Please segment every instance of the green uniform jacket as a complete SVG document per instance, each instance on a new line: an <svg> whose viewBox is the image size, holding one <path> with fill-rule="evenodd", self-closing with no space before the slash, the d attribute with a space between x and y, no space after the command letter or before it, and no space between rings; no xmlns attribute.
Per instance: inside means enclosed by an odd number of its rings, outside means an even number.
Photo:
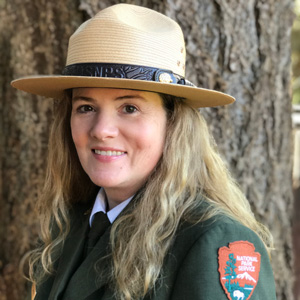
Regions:
<svg viewBox="0 0 300 300"><path fill-rule="evenodd" d="M147 295L143 300L238 300L272 300L276 299L273 275L268 255L263 244L256 234L249 229L225 216L220 216L214 219L194 225L188 224L182 224L178 230L175 240L166 257L164 262L162 278L156 288ZM85 210L81 208L75 212L72 217L71 230L65 242L62 254L56 264L57 272L38 285L35 300L111 300L115 299L104 278L100 279L94 268L94 263L107 254L108 248L110 227L99 240L95 247L86 259L82 263L82 254L88 227L89 215L84 215ZM247 241L253 244L256 252L260 253L261 257L259 276L254 290L250 297L239 291L235 291L228 298L222 285L219 271L218 250L222 247L227 247L231 243L236 241ZM229 275L233 275L234 268L229 268ZM223 281L226 281L223 274Z"/></svg>

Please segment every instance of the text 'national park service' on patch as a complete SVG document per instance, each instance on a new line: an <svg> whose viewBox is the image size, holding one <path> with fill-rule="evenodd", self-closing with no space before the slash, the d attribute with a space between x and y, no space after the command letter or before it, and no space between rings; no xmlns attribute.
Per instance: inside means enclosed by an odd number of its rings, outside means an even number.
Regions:
<svg viewBox="0 0 300 300"><path fill-rule="evenodd" d="M247 241L237 241L229 244L229 247L224 247L220 248L218 253L220 280L228 299L233 300L249 300L257 284L259 277L261 258L260 254L256 252L253 244Z"/></svg>

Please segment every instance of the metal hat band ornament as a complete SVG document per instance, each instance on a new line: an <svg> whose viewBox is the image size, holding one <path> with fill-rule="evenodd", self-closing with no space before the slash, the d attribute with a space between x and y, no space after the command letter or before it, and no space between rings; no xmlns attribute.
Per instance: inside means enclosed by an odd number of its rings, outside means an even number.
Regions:
<svg viewBox="0 0 300 300"><path fill-rule="evenodd" d="M115 64L91 63L84 63L80 64L75 64L67 66L63 69L62 75L67 76L86 76L95 77L118 78L123 78L135 80L144 80L165 83L181 84L182 85L195 86L193 84L181 76L176 74L169 70L163 70L155 68L144 66L129 65Z"/></svg>
<svg viewBox="0 0 300 300"><path fill-rule="evenodd" d="M197 87L185 78L185 68L186 52L183 34L179 25L167 16L147 8L129 4L117 4L102 10L92 18L82 24L69 39L66 67L61 75L42 75L28 76L12 81L12 87L34 94L52 98L64 98L65 90L82 87L89 88L116 88L138 90L167 94L186 99L186 103L193 107L209 107L230 104L236 100L231 96L214 90Z"/></svg>

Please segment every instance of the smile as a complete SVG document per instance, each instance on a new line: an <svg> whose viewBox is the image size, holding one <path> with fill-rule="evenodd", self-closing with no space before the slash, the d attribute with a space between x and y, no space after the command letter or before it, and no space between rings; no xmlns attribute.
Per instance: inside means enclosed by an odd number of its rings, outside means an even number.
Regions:
<svg viewBox="0 0 300 300"><path fill-rule="evenodd" d="M94 153L96 154L106 156L119 156L125 154L125 152L119 151L106 151L96 150L95 148Z"/></svg>

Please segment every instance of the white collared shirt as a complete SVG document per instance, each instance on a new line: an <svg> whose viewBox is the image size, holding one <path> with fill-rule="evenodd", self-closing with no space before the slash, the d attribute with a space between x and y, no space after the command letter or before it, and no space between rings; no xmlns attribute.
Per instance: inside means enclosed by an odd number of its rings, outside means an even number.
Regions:
<svg viewBox="0 0 300 300"><path fill-rule="evenodd" d="M100 189L96 197L93 207L90 217L89 222L90 226L91 226L94 216L97 212L101 211L107 214L108 220L109 218L110 223L113 223L114 221L123 210L129 203L133 197L133 196L124 201L107 212L106 209L106 197L105 192L103 188L100 188Z"/></svg>

